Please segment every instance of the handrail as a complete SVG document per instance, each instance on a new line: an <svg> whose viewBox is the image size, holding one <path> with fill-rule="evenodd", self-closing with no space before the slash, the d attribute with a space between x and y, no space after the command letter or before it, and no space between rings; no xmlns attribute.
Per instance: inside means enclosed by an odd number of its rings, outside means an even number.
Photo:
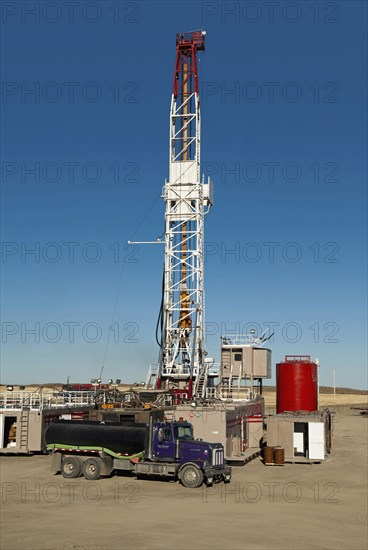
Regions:
<svg viewBox="0 0 368 550"><path fill-rule="evenodd" d="M21 391L19 392L6 392L0 393L0 410L23 410L23 409L40 411L44 409L60 407L61 408L71 408L79 406L93 405L95 394L91 391L80 391L40 392L31 392Z"/></svg>
<svg viewBox="0 0 368 550"><path fill-rule="evenodd" d="M306 355L286 355L285 358L285 362L302 361L306 362L310 362L311 361L311 357Z"/></svg>

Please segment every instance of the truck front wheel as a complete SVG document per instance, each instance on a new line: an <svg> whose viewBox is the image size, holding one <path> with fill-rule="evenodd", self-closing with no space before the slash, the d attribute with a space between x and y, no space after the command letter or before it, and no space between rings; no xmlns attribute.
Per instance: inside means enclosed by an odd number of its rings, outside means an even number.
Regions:
<svg viewBox="0 0 368 550"><path fill-rule="evenodd" d="M84 477L88 480L96 480L100 478L101 474L101 461L97 459L93 458L90 458L83 462L83 473Z"/></svg>
<svg viewBox="0 0 368 550"><path fill-rule="evenodd" d="M201 470L193 465L189 464L184 466L180 473L180 479L183 485L188 488L197 488L202 484L203 480L203 474Z"/></svg>
<svg viewBox="0 0 368 550"><path fill-rule="evenodd" d="M80 476L82 468L81 460L77 457L70 456L62 458L60 469L61 473L64 478L76 478Z"/></svg>

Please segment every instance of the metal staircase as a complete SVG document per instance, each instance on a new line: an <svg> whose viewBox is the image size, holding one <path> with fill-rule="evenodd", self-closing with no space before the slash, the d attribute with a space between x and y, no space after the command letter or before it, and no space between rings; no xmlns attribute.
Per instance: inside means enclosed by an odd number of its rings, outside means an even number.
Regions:
<svg viewBox="0 0 368 550"><path fill-rule="evenodd" d="M145 384L145 388L148 389L155 389L156 387L158 369L158 365L156 364L150 364L147 375Z"/></svg>
<svg viewBox="0 0 368 550"><path fill-rule="evenodd" d="M27 450L28 448L28 440L29 418L29 409L23 409L21 410L20 419L20 427L19 448L22 450Z"/></svg>
<svg viewBox="0 0 368 550"><path fill-rule="evenodd" d="M205 398L206 396L206 392L208 377L208 366L206 366L199 370L195 383L194 394L195 397L200 398Z"/></svg>

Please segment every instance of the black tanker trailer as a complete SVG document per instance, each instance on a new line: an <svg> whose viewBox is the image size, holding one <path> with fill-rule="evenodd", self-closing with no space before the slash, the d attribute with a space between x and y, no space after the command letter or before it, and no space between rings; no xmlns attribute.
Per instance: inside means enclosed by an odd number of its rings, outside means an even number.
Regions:
<svg viewBox="0 0 368 550"><path fill-rule="evenodd" d="M48 427L45 436L46 444L63 444L67 443L69 447L88 448L95 447L98 441L98 446L108 449L117 454L132 455L143 452L146 444L147 428L145 423L115 423L113 422L103 423L96 421L71 421L61 420L55 422Z"/></svg>

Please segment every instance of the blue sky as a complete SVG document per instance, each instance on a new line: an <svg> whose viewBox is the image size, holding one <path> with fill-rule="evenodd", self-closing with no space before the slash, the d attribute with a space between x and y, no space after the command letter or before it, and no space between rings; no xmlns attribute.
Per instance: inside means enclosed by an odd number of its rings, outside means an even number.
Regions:
<svg viewBox="0 0 368 550"><path fill-rule="evenodd" d="M273 12L263 3L235 2L105 2L76 2L72 12L63 2L2 2L2 147L2 380L6 383L65 381L84 382L98 375L104 361L104 377L133 382L145 379L148 364L157 360L158 352L154 337L160 297L163 250L161 246L128 247L128 239L153 240L163 232L164 206L159 194L168 172L169 109L175 54L175 33L200 28L207 30L206 52L201 55L202 170L211 176L215 185L215 205L205 221L206 248L205 279L208 352L218 361L220 334L273 327L273 365L289 353L320 358L320 384L331 385L334 368L338 386L367 387L366 352L366 79L366 2L301 2L276 4Z"/></svg>

